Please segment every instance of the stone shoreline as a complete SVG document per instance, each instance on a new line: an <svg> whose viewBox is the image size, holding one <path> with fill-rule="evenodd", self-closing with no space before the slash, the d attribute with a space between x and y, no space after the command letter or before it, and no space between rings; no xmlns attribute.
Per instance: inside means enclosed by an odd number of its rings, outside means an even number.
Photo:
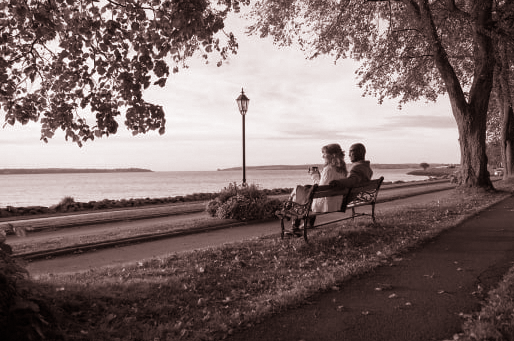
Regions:
<svg viewBox="0 0 514 341"><path fill-rule="evenodd" d="M80 202L75 202L72 197L65 198L59 203L51 207L41 206L15 207L10 205L4 208L0 208L0 219L5 220L5 218L24 216L45 215L50 215L63 213L91 211L128 208L163 205L178 204L192 202L203 202L211 200L218 196L219 193L197 193L189 195L161 198L136 198L116 200L106 199L100 201ZM268 196L275 195L289 194L292 188L282 188L284 189L263 190Z"/></svg>

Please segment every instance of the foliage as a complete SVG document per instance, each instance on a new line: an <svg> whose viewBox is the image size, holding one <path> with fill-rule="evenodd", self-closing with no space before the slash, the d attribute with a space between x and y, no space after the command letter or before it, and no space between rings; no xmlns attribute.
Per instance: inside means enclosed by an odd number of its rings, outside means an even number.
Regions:
<svg viewBox="0 0 514 341"><path fill-rule="evenodd" d="M322 55L331 55L336 59L350 57L360 61L361 65L357 73L360 79L359 85L364 89L364 95L377 96L380 103L386 98L397 98L400 104L421 99L435 101L440 94L448 93L459 130L463 169L463 180L466 185L481 187L493 187L486 169L485 138L487 106L493 83L494 60L493 37L514 38L511 19L514 7L504 0L470 1L432 1L420 0L374 1L347 0L341 1L319 1L297 0L290 1L266 0L258 3L252 13L254 23L250 28L250 32L264 36L272 36L276 42L287 45L296 43L313 58Z"/></svg>
<svg viewBox="0 0 514 341"><path fill-rule="evenodd" d="M465 216L469 216L506 196L495 194L465 195L456 192L452 197L422 205L401 208L401 215L397 209L381 212L377 225L372 226L365 221L340 223L312 232L313 243L309 246L300 238L281 240L276 237L245 241L168 257L143 261L133 265L92 270L82 274L51 276L39 280L46 301L54 304L59 324L70 340L134 340L139 339L166 340L170 339L195 340L223 339L235 329L248 327L277 312L303 302L314 293L339 289L339 285L348 279L385 264L393 264L395 258L434 237L443 230L460 223Z"/></svg>
<svg viewBox="0 0 514 341"><path fill-rule="evenodd" d="M427 163L423 162L418 165L425 170L431 166Z"/></svg>
<svg viewBox="0 0 514 341"><path fill-rule="evenodd" d="M37 299L35 293L33 285L28 279L28 272L12 258L12 251L10 246L5 244L6 238L6 232L0 229L0 334L5 341L28 340L43 340L49 337L53 340L64 340L55 324L52 314L44 302ZM53 325L49 327L51 321Z"/></svg>
<svg viewBox="0 0 514 341"><path fill-rule="evenodd" d="M58 211L66 212L67 211L73 210L76 204L77 204L74 199L73 197L67 196L66 196L59 202L55 208Z"/></svg>
<svg viewBox="0 0 514 341"><path fill-rule="evenodd" d="M275 199L269 200L265 192L259 189L257 185L252 184L240 186L235 183L231 183L221 191L215 199L207 203L206 211L210 216L222 219L234 219L242 221L270 218L274 216L274 212L280 207L281 201Z"/></svg>
<svg viewBox="0 0 514 341"><path fill-rule="evenodd" d="M224 27L224 20L228 11L239 11L239 1L221 0L213 4L207 0L176 1L166 0L134 0L112 1L85 0L81 1L61 0L26 0L0 0L0 110L4 110L6 124L41 122L41 139L47 142L59 128L65 131L65 136L80 146L85 141L116 133L118 128L117 118L125 108L125 124L134 135L156 129L162 135L166 129L163 107L144 101L143 92L152 85L164 86L171 72L176 73L196 51L208 61L208 54L216 53L219 66L229 53L236 51L237 45L231 32L222 39L218 36ZM93 112L95 125L87 122L86 111Z"/></svg>
<svg viewBox="0 0 514 341"><path fill-rule="evenodd" d="M266 36L273 36L277 42L288 45L296 39L300 46L313 57L328 53L336 58L353 58L362 62L358 74L361 79L360 84L365 90L364 94L378 96L381 103L386 97L399 98L401 104L423 98L433 101L441 94L447 91L437 67L429 30L420 14L415 14L416 9L420 11L424 1L401 1L391 2L346 0L342 2L314 2L299 0L287 2L268 0L257 5L251 15L255 22L250 28L251 32ZM425 10L435 18L434 23L441 32L439 36L441 48L445 50L463 86L468 89L472 80L473 60L471 28L468 21L470 13L458 13L472 10L460 2L455 3L460 8L451 8L442 2L432 2Z"/></svg>

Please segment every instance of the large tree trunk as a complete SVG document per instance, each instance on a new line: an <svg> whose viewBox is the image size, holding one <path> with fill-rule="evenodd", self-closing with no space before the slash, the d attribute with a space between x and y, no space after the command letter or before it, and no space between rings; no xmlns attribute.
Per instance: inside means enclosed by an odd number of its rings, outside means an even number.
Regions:
<svg viewBox="0 0 514 341"><path fill-rule="evenodd" d="M485 140L486 129L487 111L483 112L479 112L473 111L474 108L468 105L460 107L451 99L453 111L457 122L460 138L459 138L461 154L461 167L459 181L460 185L468 187L477 187L489 189L493 187L487 167L486 145Z"/></svg>
<svg viewBox="0 0 514 341"><path fill-rule="evenodd" d="M492 0L483 0L475 1L472 5L472 17L470 21L473 37L473 51L474 73L472 85L468 96L465 95L460 82L450 62L446 51L442 44L432 17L428 0L419 0L416 7L412 1L406 3L418 17L425 36L431 44L436 65L445 84L451 102L453 114L458 125L461 154L461 170L459 183L463 186L489 189L493 188L487 168L486 143L485 144L488 103L493 85L494 59L494 52L492 40L486 29L492 19Z"/></svg>

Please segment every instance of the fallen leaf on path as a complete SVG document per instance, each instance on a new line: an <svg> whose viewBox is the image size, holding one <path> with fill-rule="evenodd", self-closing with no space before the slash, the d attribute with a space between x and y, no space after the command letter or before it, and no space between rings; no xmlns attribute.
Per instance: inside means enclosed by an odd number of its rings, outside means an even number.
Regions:
<svg viewBox="0 0 514 341"><path fill-rule="evenodd" d="M376 286L375 290L377 291L392 290L393 288L394 287L390 284L384 283L379 283L377 288Z"/></svg>
<svg viewBox="0 0 514 341"><path fill-rule="evenodd" d="M109 322L116 318L116 315L114 314L108 314L106 317L107 322Z"/></svg>

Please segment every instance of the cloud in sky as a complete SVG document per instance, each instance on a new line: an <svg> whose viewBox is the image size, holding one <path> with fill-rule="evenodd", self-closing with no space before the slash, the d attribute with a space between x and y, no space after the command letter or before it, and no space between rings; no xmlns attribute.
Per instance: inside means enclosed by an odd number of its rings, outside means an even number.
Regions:
<svg viewBox="0 0 514 341"><path fill-rule="evenodd" d="M242 165L242 119L235 100L243 88L250 100L249 108L246 118L246 166L278 164L309 164L321 162L321 147L328 143L339 142L346 151L353 142L364 142L367 147L369 160L378 163L460 163L457 127L447 98L443 97L436 103L417 102L404 105L400 111L395 101L386 101L380 106L375 98L362 98L354 72L359 65L352 61L339 61L336 65L331 57L322 57L309 61L299 49L275 47L270 40L244 36L243 31L243 20L234 19L229 22L227 30L232 30L239 39L239 52L220 68L212 64L206 65L200 60L191 61L190 68L182 70L169 79L165 88L152 89L145 94L147 100L163 105L166 113L166 134L161 136L154 132L141 136L133 136L125 128L121 118L119 131L117 135L87 143L81 148L65 140L60 132L47 144L40 142L39 124L8 126L0 131L0 147L2 151L2 168L41 167L108 168L139 167L160 171L187 170L214 170L218 168L234 167Z"/></svg>

